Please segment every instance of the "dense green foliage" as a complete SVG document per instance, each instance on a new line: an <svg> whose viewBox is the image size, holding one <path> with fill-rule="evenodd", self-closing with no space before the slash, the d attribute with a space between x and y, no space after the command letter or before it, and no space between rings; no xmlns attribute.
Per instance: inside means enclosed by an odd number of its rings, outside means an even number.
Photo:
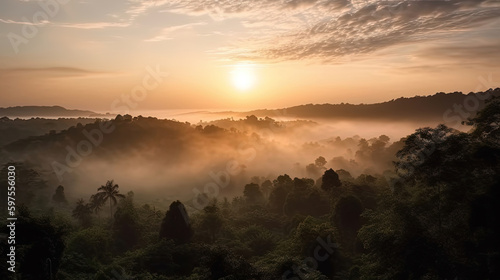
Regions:
<svg viewBox="0 0 500 280"><path fill-rule="evenodd" d="M325 158L320 158L309 167L310 173L323 171L317 178L293 178L286 174L271 178L255 179L243 186L240 195L233 198L211 198L206 207L198 211L190 202L172 201L168 209L161 211L147 204L138 205L132 192L126 196L119 194L119 185L110 180L90 197L87 204L83 198L67 207L63 188L57 188L53 199L56 203L35 215L24 208L19 209L18 248L19 275L24 279L64 279L190 279L271 279L500 279L500 245L500 210L500 99L492 99L482 111L466 122L473 128L468 133L456 131L443 125L433 128L421 128L404 139L404 146L397 154L395 173L377 174L363 174L355 178L346 170L325 169ZM33 170L28 177L33 184L43 185ZM109 203L110 215L99 215L105 204ZM388 141L381 136L373 146L384 145ZM33 197L25 197L26 204L35 205ZM2 279L8 276L2 268Z"/></svg>

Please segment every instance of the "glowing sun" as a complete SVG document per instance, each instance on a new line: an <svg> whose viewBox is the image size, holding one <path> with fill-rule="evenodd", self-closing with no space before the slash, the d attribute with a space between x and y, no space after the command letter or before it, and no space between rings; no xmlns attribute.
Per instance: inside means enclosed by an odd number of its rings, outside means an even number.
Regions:
<svg viewBox="0 0 500 280"><path fill-rule="evenodd" d="M256 80L255 72L253 66L250 64L239 64L234 66L234 68L231 72L231 79L233 84L235 88L241 91L246 91L254 87Z"/></svg>

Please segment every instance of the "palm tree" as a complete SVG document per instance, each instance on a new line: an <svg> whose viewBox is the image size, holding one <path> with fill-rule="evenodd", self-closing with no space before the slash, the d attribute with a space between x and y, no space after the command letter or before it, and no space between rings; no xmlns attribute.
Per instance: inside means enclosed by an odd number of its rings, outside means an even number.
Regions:
<svg viewBox="0 0 500 280"><path fill-rule="evenodd" d="M109 200L110 208L110 217L112 217L112 201L115 206L117 203L117 198L125 198L125 195L119 193L119 189L118 191L119 186L116 184L115 185L112 179L111 181L107 181L105 185L98 188L98 193L93 196L95 196L97 201L102 201L103 205L107 200Z"/></svg>
<svg viewBox="0 0 500 280"><path fill-rule="evenodd" d="M105 201L103 198L103 197L102 193L96 193L98 194L91 195L90 200L89 206L92 211L99 217L99 213L105 203Z"/></svg>
<svg viewBox="0 0 500 280"><path fill-rule="evenodd" d="M77 202L75 209L72 212L72 216L78 220L84 228L90 226L91 222L91 214L92 212L88 204L87 205L83 199L79 199Z"/></svg>

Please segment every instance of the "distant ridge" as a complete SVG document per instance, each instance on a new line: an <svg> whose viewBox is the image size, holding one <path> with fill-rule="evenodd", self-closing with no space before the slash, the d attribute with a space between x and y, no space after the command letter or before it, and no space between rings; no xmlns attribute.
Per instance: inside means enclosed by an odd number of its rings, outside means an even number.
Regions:
<svg viewBox="0 0 500 280"><path fill-rule="evenodd" d="M243 112L226 111L222 112L213 112L201 111L178 114L185 115L199 113L232 115L236 117L244 117L252 115L259 117L266 117L275 118L283 117L304 118L347 119L407 121L436 120L442 120L446 115L461 114L458 110L464 110L467 114L467 108L478 106L475 111L484 107L484 96L495 97L500 97L500 87L483 92L463 94L462 92L445 93L441 92L426 96L404 97L380 103L370 104L351 104L347 103L335 104L308 104L279 109L262 109ZM0 117L105 117L116 116L111 114L101 114L87 110L69 109L59 106L18 106L14 107L0 108Z"/></svg>
<svg viewBox="0 0 500 280"><path fill-rule="evenodd" d="M379 120L384 119L396 121L401 120L441 120L447 115L460 114L459 109L463 110L467 113L468 109L478 106L475 111L476 111L484 106L484 96L500 96L500 87L483 92L464 94L460 92L455 92L446 94L442 92L427 96L417 96L408 98L404 97L385 102L373 104L360 104L356 105L352 104L308 104L279 109L271 110L264 109L245 112L231 112L236 116L243 116L254 115L260 117L283 117L306 118L347 119L352 119Z"/></svg>
<svg viewBox="0 0 500 280"><path fill-rule="evenodd" d="M0 116L15 117L72 117L94 117L100 115L92 111L85 110L67 109L63 107L59 106L16 106L14 107L0 108Z"/></svg>

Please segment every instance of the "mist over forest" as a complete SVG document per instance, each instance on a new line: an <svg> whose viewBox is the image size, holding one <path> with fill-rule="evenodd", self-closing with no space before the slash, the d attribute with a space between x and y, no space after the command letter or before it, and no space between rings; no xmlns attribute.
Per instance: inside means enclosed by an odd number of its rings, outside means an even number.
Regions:
<svg viewBox="0 0 500 280"><path fill-rule="evenodd" d="M500 0L124 0L120 1L14 0L0 2L0 280L500 280L500 14Z"/></svg>
<svg viewBox="0 0 500 280"><path fill-rule="evenodd" d="M6 186L9 169L14 166L17 174L18 246L23 251L17 256L22 279L478 279L499 278L498 215L500 155L500 89L465 95L456 93L401 99L375 105L307 105L277 110L259 110L235 114L228 112L210 114L221 118L195 122L127 114L104 118L100 117L20 119L6 116L0 119L1 183ZM1 279L15 279L2 268ZM2 252L8 252L7 242L2 242ZM1 188L2 197L7 197L7 188ZM7 201L1 200L1 207L8 208Z"/></svg>
<svg viewBox="0 0 500 280"><path fill-rule="evenodd" d="M98 184L107 178L114 178L122 182L122 188L133 190L140 184L142 192L161 193L170 198L177 197L187 199L192 193L192 188L212 181L210 174L225 172L228 164L234 164L239 173L231 176L231 182L223 194L230 196L240 192L243 184L254 176L271 179L281 174L318 179L326 168L347 169L356 177L364 172L381 174L391 168L396 152L402 145L399 139L391 140L386 134L366 139L357 135L342 137L326 131L325 126L312 121L292 121L278 122L270 118L258 118L252 115L240 120L222 120L196 125L174 121L125 115L109 121L109 125L116 128L109 134L99 132L99 127L106 120L98 120L84 125L80 123L65 130L18 140L5 145L5 158L34 165L42 173L47 174L46 180L52 184L65 184L76 194L88 194L94 190L85 186ZM80 141L89 141L86 135L103 139L99 145L89 145L91 152L85 156L87 147L82 145L83 154L78 153ZM328 162L321 166L315 165L315 160L321 156ZM90 179L86 174L94 174Z"/></svg>
<svg viewBox="0 0 500 280"><path fill-rule="evenodd" d="M327 168L348 170L354 178L364 173L388 177L394 170L393 162L396 158L396 152L402 148L405 137L421 127L433 127L442 123L463 131L470 129L455 120L462 115L454 111L454 118L441 113L467 103L466 98L485 95L485 91L466 95L459 93L437 94L424 97L404 98L372 105L321 105L323 109L317 111L314 104L278 110L246 112L244 117L232 116L227 113L212 113L212 116L230 116L221 119L194 123L148 117L126 115L106 119L100 118L18 119L4 117L0 123L3 165L10 161L23 162L36 168L50 185L66 185L74 196L91 193L94 189L89 187L111 178L120 181L123 189L132 190L139 186L143 193L160 193L169 199L179 198L188 199L193 195L192 189L204 185L213 180L214 174L226 172L228 163L238 170L222 194L230 197L239 194L243 185L253 177L271 179L281 174L288 174L294 177L309 177L317 180ZM94 113L90 111L74 110L65 111L60 107L54 106L32 111L50 115L72 114L76 112ZM26 114L33 106L3 109L15 115ZM325 157L326 163L320 167L314 164L318 157ZM110 134L101 130L102 123L114 128ZM484 98L476 98L477 109L484 107ZM500 95L499 89L490 92L491 97ZM376 110L366 110L366 106L380 108ZM399 118L401 112L406 112L404 118ZM82 154L78 152L79 148L86 151ZM196 113L187 114L191 119ZM380 109L385 112L382 118ZM260 116L264 112L269 115Z"/></svg>

